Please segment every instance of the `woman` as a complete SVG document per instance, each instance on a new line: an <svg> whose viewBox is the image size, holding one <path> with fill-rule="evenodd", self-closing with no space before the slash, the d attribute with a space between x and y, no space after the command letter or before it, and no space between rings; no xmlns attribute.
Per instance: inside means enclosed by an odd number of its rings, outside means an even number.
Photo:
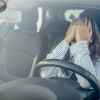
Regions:
<svg viewBox="0 0 100 100"><path fill-rule="evenodd" d="M62 60L66 57L65 56L68 52L69 49L70 51L70 60L75 64L79 65L90 72L96 77L97 77L99 80L100 76L96 70L100 64L98 64L97 55L97 51L96 51L97 46L96 44L98 43L96 37L97 39L96 26L96 25L92 18L86 15L83 15L81 16L77 19L72 22L69 27L66 33L65 34L64 40L59 43L57 47L49 54L47 55L46 59L58 59ZM49 68L43 68L41 74L42 77L48 78L56 76L61 77L66 77L65 73L62 72L60 68L53 68L47 67ZM82 77L78 75L77 74L78 81L82 87L88 88L89 87L89 83Z"/></svg>

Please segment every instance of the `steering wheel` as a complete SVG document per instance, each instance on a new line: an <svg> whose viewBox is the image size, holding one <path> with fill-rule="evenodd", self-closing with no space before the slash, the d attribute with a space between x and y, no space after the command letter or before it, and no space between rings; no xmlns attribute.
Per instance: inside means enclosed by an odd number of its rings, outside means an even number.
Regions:
<svg viewBox="0 0 100 100"><path fill-rule="evenodd" d="M0 0L0 12L3 12L7 7L7 1L9 0Z"/></svg>
<svg viewBox="0 0 100 100"><path fill-rule="evenodd" d="M78 88L77 89L81 95L82 96L83 96L83 98L90 100L93 100L95 97L95 100L99 100L100 96L100 84L97 79L96 79L94 75L93 75L89 72L78 65L71 63L59 60L53 59L50 59L42 61L41 62L37 64L34 70L33 75L36 77L42 77L40 76L41 68L48 67L54 67L58 68L56 67L60 68L65 71L65 72L69 70L77 74L78 74L83 77L87 80L88 80L88 81L90 84L92 88L93 89L84 89L80 87ZM62 80L66 78L57 78ZM83 94L84 92L85 94L85 95L84 97Z"/></svg>

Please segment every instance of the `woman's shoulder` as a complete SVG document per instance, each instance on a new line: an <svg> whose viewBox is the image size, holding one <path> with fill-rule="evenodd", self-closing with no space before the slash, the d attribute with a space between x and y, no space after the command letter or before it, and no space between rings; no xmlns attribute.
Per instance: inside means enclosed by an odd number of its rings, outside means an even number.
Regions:
<svg viewBox="0 0 100 100"><path fill-rule="evenodd" d="M98 62L100 62L100 57L97 57L95 61Z"/></svg>
<svg viewBox="0 0 100 100"><path fill-rule="evenodd" d="M100 57L96 57L95 59L92 59L93 64L97 66L98 65L100 65Z"/></svg>
<svg viewBox="0 0 100 100"><path fill-rule="evenodd" d="M98 57L98 59L97 57L95 61L94 61L96 66L100 66L100 57Z"/></svg>

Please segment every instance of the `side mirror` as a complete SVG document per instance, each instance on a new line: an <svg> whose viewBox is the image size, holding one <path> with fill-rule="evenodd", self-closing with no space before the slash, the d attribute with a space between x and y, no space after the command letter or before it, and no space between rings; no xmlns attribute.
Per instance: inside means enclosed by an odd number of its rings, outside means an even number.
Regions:
<svg viewBox="0 0 100 100"><path fill-rule="evenodd" d="M9 0L0 0L0 12L3 12L7 7L7 1Z"/></svg>

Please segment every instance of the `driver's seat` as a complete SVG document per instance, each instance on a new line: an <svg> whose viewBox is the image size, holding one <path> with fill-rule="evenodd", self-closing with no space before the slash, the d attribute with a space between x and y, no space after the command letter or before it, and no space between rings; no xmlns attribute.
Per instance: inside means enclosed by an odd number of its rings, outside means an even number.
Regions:
<svg viewBox="0 0 100 100"><path fill-rule="evenodd" d="M1 52L3 52L0 54L2 54L0 58L0 80L3 80L5 82L21 78L25 78L29 76L32 66L32 65L34 58L38 57L37 59L38 61L38 58L41 59L43 58L43 55L41 55L42 49L43 51L44 45L43 40L45 40L47 39L44 39L44 35L41 34L43 33L37 33L36 30L36 23L37 19L36 15L38 15L32 12L36 12L34 8L34 11L32 8L32 11L24 13L25 14L23 20L24 23L20 25L19 24L19 29L15 30L14 29L8 32L8 33L4 41L3 48ZM26 24L28 24L28 28L29 29L25 29L27 28ZM29 20L27 20L27 18L28 16ZM29 27L30 24L31 27Z"/></svg>

